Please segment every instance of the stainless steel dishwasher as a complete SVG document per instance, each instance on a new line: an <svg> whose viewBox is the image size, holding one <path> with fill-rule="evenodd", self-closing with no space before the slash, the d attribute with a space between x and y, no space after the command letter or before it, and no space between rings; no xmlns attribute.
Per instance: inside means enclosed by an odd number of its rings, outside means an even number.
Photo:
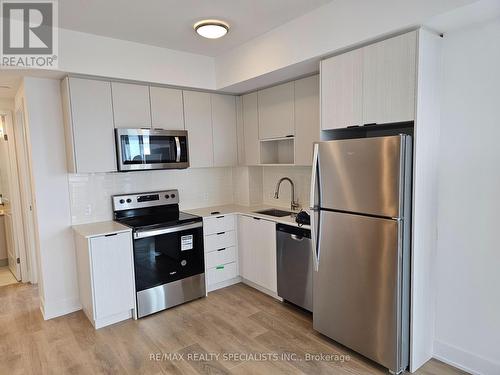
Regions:
<svg viewBox="0 0 500 375"><path fill-rule="evenodd" d="M285 300L312 312L313 307L312 298L312 280L313 271L310 230L303 228L281 224L277 224L276 228L277 238L277 261L278 295Z"/></svg>

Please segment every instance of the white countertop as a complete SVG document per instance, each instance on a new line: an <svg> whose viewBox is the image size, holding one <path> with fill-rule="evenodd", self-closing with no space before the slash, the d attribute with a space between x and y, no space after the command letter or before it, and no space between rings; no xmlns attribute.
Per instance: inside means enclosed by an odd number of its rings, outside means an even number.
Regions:
<svg viewBox="0 0 500 375"><path fill-rule="evenodd" d="M99 222L86 224L76 225L72 226L73 230L80 235L87 238L95 237L110 234L126 232L131 232L132 229L126 226L121 224L114 221L107 221L103 222Z"/></svg>
<svg viewBox="0 0 500 375"><path fill-rule="evenodd" d="M257 213L254 211L259 211L269 209L277 209L286 211L290 211L284 208L265 205L247 206L230 204L232 205L228 205L214 206L189 210L183 210L186 212L198 216L207 217L228 214L239 214L248 215L280 223L295 226L299 226L295 221L295 217L288 216L282 217L276 217ZM301 228L310 229L310 225L303 225ZM212 212L219 212L216 214L212 214Z"/></svg>

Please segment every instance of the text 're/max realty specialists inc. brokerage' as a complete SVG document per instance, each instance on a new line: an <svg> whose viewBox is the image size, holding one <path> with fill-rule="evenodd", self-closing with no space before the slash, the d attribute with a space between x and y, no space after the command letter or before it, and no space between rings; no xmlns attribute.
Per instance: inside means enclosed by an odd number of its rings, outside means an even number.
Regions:
<svg viewBox="0 0 500 375"><path fill-rule="evenodd" d="M24 1L0 0L1 43L0 54L0 63L2 68L29 69L39 68L46 69L53 69L58 67L58 17L57 8L59 3L55 0L30 0Z"/></svg>

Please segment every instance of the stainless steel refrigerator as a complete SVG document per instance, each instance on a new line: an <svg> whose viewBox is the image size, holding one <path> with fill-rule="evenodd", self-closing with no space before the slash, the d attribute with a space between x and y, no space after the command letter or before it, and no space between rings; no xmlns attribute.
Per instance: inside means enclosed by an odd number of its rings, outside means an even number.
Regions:
<svg viewBox="0 0 500 375"><path fill-rule="evenodd" d="M311 232L314 267L313 284L313 321L314 329L325 335L384 366L394 373L398 373L407 368L409 359L409 313L412 149L411 135L391 136L330 141L315 143L311 187Z"/></svg>

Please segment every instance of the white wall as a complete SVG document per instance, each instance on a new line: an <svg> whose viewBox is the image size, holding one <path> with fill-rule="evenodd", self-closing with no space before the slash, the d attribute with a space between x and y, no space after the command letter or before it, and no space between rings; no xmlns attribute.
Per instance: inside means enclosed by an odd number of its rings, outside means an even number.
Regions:
<svg viewBox="0 0 500 375"><path fill-rule="evenodd" d="M59 29L59 70L70 73L91 75L174 85L205 89L215 89L215 80L214 59L210 57L132 42L63 29Z"/></svg>
<svg viewBox="0 0 500 375"><path fill-rule="evenodd" d="M500 17L492 22L453 32L444 36L444 85L442 107L439 204L438 211L437 299L434 350L437 357L475 373L500 374L500 293L500 250L498 237L500 204L500 148L498 142L500 138Z"/></svg>
<svg viewBox="0 0 500 375"><path fill-rule="evenodd" d="M477 0L431 0L411 1L389 0L336 0L293 20L215 58L216 76L216 84L218 89L234 86L242 82L297 64L298 71L304 74L302 63L306 63L306 68L313 66L308 61L363 42L369 41L396 31L416 26L437 15L470 3ZM247 83L243 86L248 90L253 88ZM278 75L282 80L287 77ZM287 74L293 74L292 70Z"/></svg>
<svg viewBox="0 0 500 375"><path fill-rule="evenodd" d="M112 195L172 189L179 189L180 209L188 209L233 203L232 168L205 168L197 169L191 168L183 170L151 171L105 174L75 174L69 175L69 191L70 195L72 224L78 224L101 221L112 220L112 212L111 199Z"/></svg>
<svg viewBox="0 0 500 375"><path fill-rule="evenodd" d="M36 224L38 228L38 254L41 285L40 290L42 302L42 311L46 319L80 309L76 272L75 251L71 226L70 205L65 153L63 124L59 81L51 79L31 78L24 78L24 93L31 148L31 157L35 200L34 205Z"/></svg>

